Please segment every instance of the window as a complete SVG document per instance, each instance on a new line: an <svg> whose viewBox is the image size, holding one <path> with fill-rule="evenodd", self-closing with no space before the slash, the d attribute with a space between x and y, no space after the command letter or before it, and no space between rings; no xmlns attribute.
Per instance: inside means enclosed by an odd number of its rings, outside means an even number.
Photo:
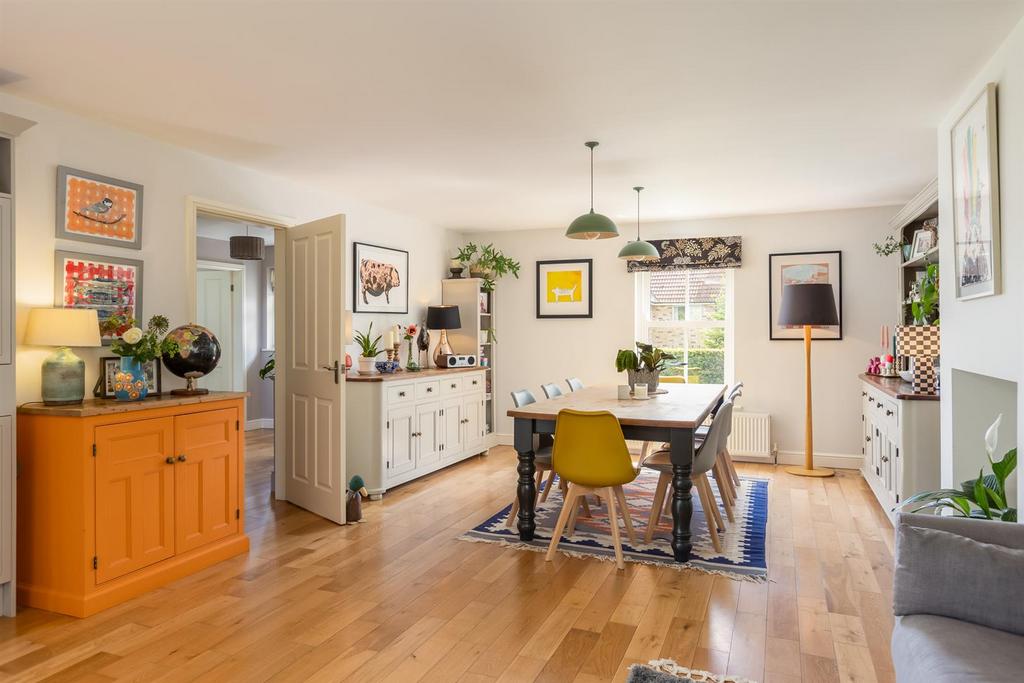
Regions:
<svg viewBox="0 0 1024 683"><path fill-rule="evenodd" d="M675 362L662 372L662 378L679 377L689 383L726 383L732 380L733 350L733 269L690 269L672 271L642 272L637 274L637 339L654 345L676 355Z"/></svg>

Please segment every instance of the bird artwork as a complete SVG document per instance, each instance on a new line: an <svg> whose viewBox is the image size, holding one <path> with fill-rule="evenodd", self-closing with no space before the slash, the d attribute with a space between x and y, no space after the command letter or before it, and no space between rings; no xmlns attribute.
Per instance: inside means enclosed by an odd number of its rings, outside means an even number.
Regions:
<svg viewBox="0 0 1024 683"><path fill-rule="evenodd" d="M75 214L84 219L109 225L115 224L123 220L127 215L123 213L116 217L108 220L106 218L114 204L113 200L105 196L102 200L98 201L74 211Z"/></svg>

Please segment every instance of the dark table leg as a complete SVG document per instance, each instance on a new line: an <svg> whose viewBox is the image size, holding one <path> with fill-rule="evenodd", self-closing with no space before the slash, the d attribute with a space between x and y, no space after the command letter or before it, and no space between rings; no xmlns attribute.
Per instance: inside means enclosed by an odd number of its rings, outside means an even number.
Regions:
<svg viewBox="0 0 1024 683"><path fill-rule="evenodd" d="M673 497L672 501L673 531L672 545L675 561L684 562L689 561L692 548L690 529L693 511L691 491L692 485L691 474L694 455L693 429L672 429L670 436L670 456L673 467Z"/></svg>
<svg viewBox="0 0 1024 683"><path fill-rule="evenodd" d="M534 507L537 493L534 479L535 473L534 454L534 425L532 420L516 418L514 422L514 447L518 455L518 483L517 494L519 503L518 522L519 537L523 541L533 541L535 532L535 516Z"/></svg>

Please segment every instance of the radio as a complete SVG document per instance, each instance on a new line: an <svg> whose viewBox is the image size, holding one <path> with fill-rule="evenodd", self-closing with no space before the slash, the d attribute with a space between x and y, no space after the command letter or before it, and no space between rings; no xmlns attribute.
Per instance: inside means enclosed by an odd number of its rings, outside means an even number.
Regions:
<svg viewBox="0 0 1024 683"><path fill-rule="evenodd" d="M472 354L447 354L445 357L445 363L447 368L468 367L473 367L477 365L477 357Z"/></svg>

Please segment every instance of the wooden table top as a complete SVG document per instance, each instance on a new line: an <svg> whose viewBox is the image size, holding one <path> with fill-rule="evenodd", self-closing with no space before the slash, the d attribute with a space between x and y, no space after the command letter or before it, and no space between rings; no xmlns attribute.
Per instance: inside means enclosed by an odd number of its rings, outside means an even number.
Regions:
<svg viewBox="0 0 1024 683"><path fill-rule="evenodd" d="M618 400L616 386L593 386L555 398L543 400L518 408L510 409L507 413L508 417L547 420L554 420L560 410L567 409L586 411L608 411L615 415L622 425L679 428L695 428L703 423L726 390L726 384L661 384L659 389L666 389L668 393L655 395L646 400Z"/></svg>

